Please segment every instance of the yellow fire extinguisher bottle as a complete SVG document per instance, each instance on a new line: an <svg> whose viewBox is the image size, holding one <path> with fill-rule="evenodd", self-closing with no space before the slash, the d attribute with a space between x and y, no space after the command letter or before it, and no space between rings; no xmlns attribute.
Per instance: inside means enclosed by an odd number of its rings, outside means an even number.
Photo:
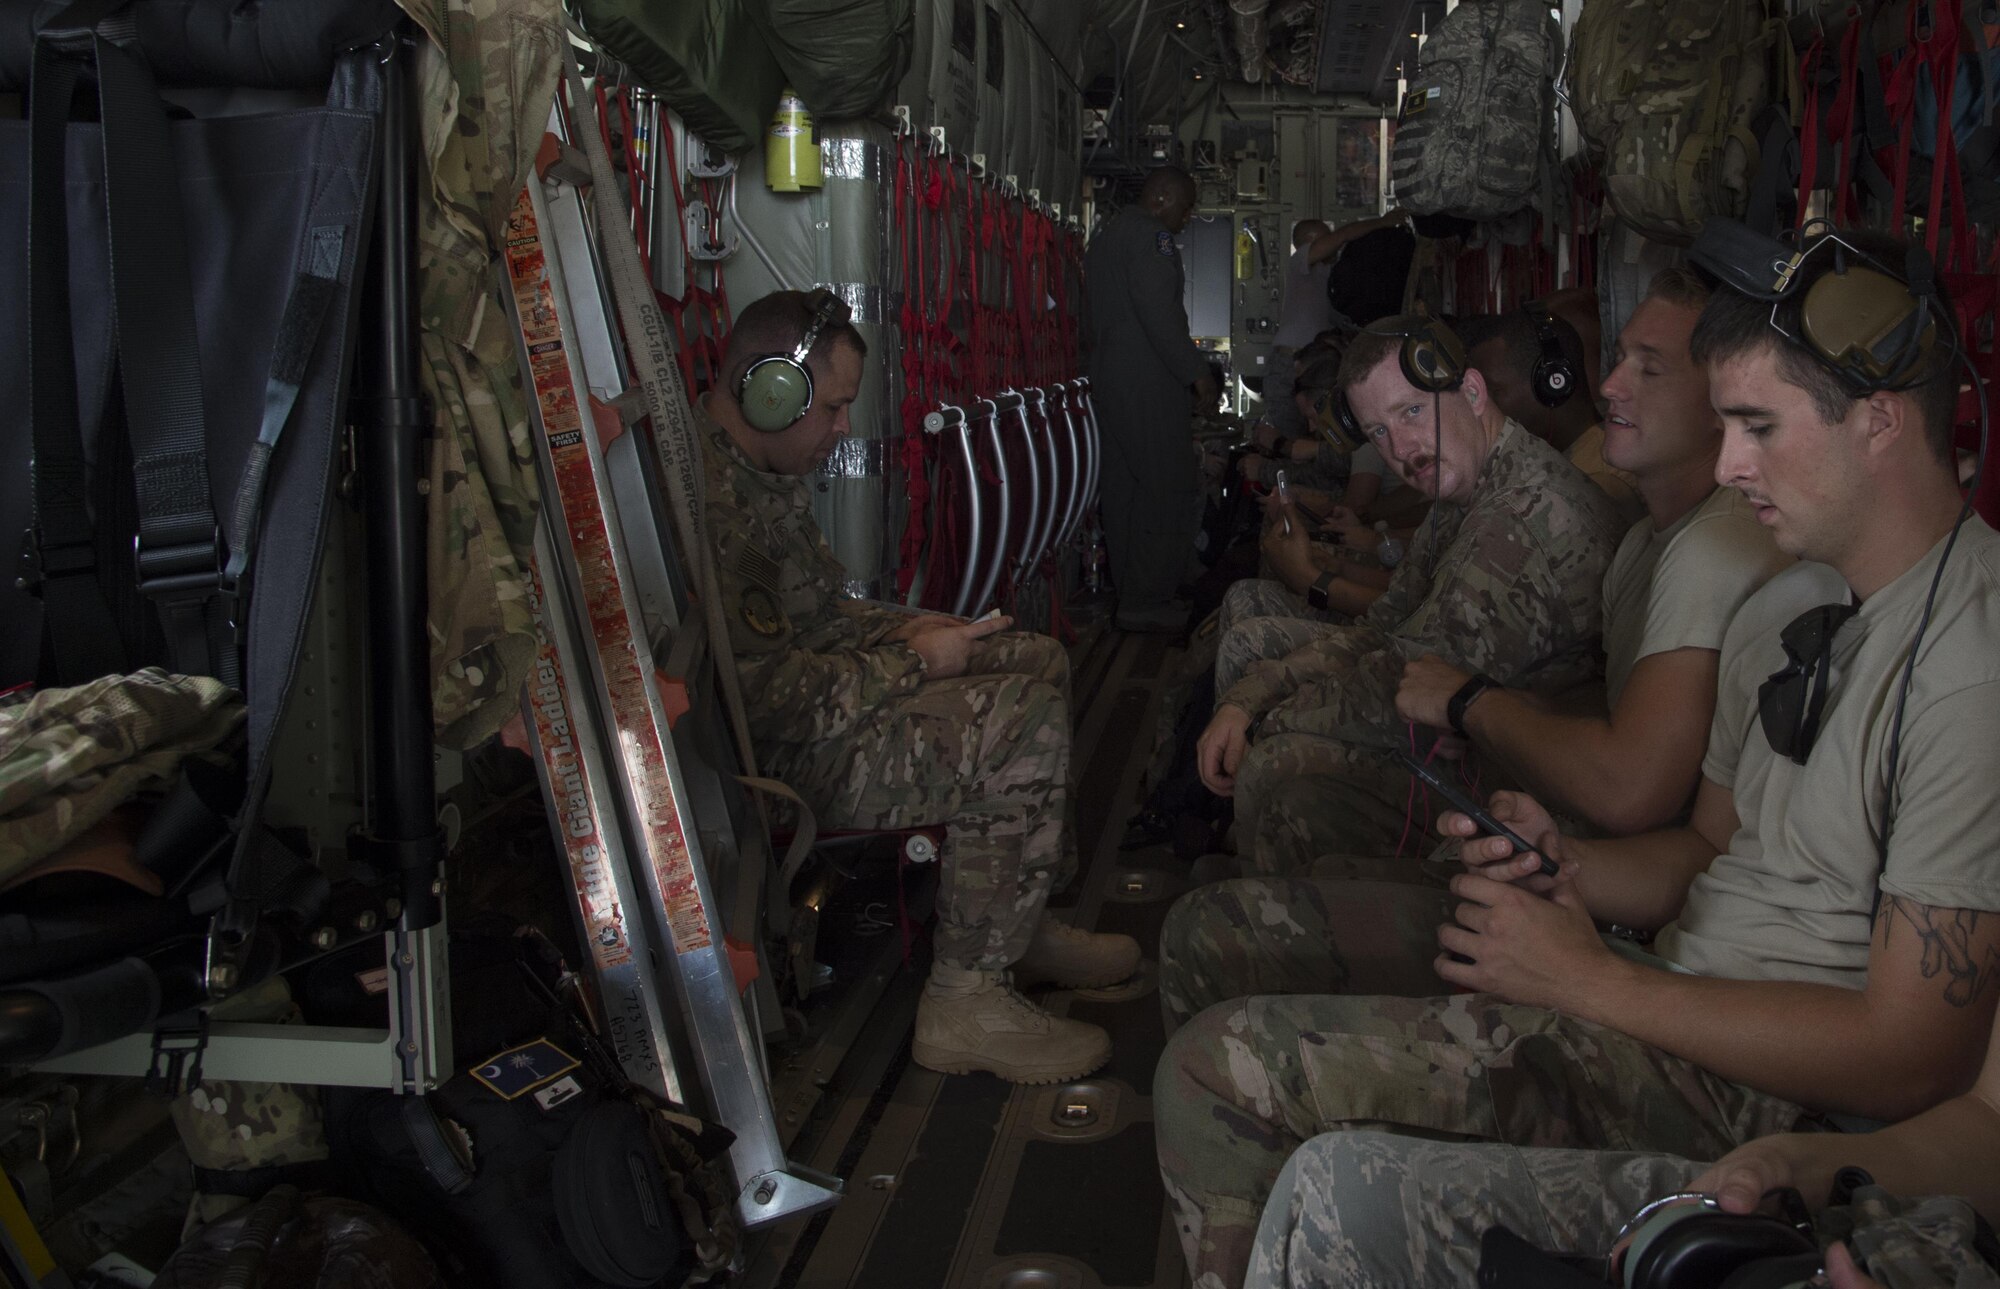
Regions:
<svg viewBox="0 0 2000 1289"><path fill-rule="evenodd" d="M766 178L768 187L775 192L796 192L821 189L824 183L820 155L814 134L812 117L795 91L788 85L781 95L767 134L766 147Z"/></svg>

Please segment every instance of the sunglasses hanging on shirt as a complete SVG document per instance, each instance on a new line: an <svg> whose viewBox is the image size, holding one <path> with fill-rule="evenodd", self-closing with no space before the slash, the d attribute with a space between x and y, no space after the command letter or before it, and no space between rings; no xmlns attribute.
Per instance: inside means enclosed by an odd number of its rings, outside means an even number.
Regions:
<svg viewBox="0 0 2000 1289"><path fill-rule="evenodd" d="M1820 605L1800 615L1783 629L1780 639L1788 663L1761 683L1758 692L1759 715L1764 734L1773 751L1803 766L1817 737L1829 687L1833 646L1837 633L1859 610L1852 602Z"/></svg>

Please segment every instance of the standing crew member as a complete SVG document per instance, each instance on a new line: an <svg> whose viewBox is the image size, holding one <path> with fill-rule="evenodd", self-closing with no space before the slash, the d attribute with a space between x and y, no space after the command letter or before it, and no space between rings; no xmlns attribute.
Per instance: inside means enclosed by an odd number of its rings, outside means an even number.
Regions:
<svg viewBox="0 0 2000 1289"><path fill-rule="evenodd" d="M1137 205L1119 212L1092 239L1085 261L1090 373L1104 455L1100 500L1110 562L1119 597L1115 626L1127 631L1173 631L1182 627L1187 611L1172 600L1191 553L1198 523L1196 463L1192 447L1191 408L1215 406L1219 387L1191 337L1183 297L1183 271L1174 238L1186 225L1198 192L1191 176L1176 167L1161 167L1147 177Z"/></svg>
<svg viewBox="0 0 2000 1289"><path fill-rule="evenodd" d="M1043 915L1048 896L1074 872L1074 849L1067 836L1070 742L1067 658L1060 644L1045 636L1005 632L1009 618L969 623L949 615L913 614L844 597L845 574L812 516L806 475L822 465L849 429L848 410L860 387L866 347L839 300L822 291L774 293L744 308L731 333L721 386L696 404L705 429L707 511L732 649L759 764L795 789L823 823L837 828L898 829L945 823L933 967L917 1010L913 1058L947 1074L985 1070L1008 1080L1036 1084L1081 1076L1109 1059L1109 1038L1100 1027L1049 1015L1015 992L1008 972L1073 987L1099 987L1127 977L1140 961L1137 943L1127 936L1088 934Z"/></svg>

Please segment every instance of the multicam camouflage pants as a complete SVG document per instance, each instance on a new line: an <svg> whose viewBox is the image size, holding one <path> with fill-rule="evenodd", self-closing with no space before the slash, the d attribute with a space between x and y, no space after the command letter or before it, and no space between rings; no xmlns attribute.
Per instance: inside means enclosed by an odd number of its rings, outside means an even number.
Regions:
<svg viewBox="0 0 2000 1289"><path fill-rule="evenodd" d="M1310 608L1302 598L1291 593L1281 582L1265 579L1245 579L1229 587L1219 611L1215 682L1217 696L1223 695L1259 661L1280 659L1346 620L1343 616Z"/></svg>
<svg viewBox="0 0 2000 1289"><path fill-rule="evenodd" d="M1413 787L1413 778L1387 751L1309 733L1274 732L1256 738L1237 770L1235 794L1239 850L1249 871L1283 876L1307 872L1325 855L1421 855L1437 842L1432 821L1449 807Z"/></svg>
<svg viewBox="0 0 2000 1289"><path fill-rule="evenodd" d="M767 772L786 781L807 801L824 827L897 829L945 822L935 948L938 961L963 968L1001 970L1024 953L1050 892L1068 881L1076 863L1067 823L1071 766L1067 659L1060 644L1049 637L1012 633L991 637L974 650L966 676L924 683L916 692L889 703L851 735L809 746L785 745L759 750Z"/></svg>
<svg viewBox="0 0 2000 1289"><path fill-rule="evenodd" d="M1170 910L1160 936L1159 958L1161 1002L1169 1034L1208 1006L1260 994L1348 994L1422 996L1446 988L1433 971L1439 926L1451 921L1455 898L1439 886L1423 884L1428 869L1411 860L1346 861L1360 881L1325 878L1246 878L1212 884L1183 895Z"/></svg>
<svg viewBox="0 0 2000 1289"><path fill-rule="evenodd" d="M1154 1109L1163 1179L1196 1289L1221 1289L1238 1284L1247 1267L1259 1216L1285 1160L1310 1136L1333 1130L1377 1129L1424 1137L1598 1150L1677 1150L1695 1158L1717 1157L1750 1138L1794 1127L1802 1111L1788 1101L1745 1088L1623 1034L1555 1012L1505 1003L1489 995L1467 994L1445 998L1255 997L1210 1007L1170 1038L1155 1076Z"/></svg>
<svg viewBox="0 0 2000 1289"><path fill-rule="evenodd" d="M1443 1142L1358 1130L1320 1135L1300 1146L1280 1172L1258 1228L1243 1289L1316 1289L1335 1284L1387 1289L1416 1289L1475 1284L1482 1234L1500 1223L1540 1249L1600 1255L1607 1252L1623 1222L1650 1200L1683 1190L1707 1165L1672 1155L1518 1147L1504 1144Z"/></svg>

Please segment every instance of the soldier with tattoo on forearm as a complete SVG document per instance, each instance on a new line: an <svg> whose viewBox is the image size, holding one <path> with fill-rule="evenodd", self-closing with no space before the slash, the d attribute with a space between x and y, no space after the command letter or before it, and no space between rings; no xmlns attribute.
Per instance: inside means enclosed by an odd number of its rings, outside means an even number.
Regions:
<svg viewBox="0 0 2000 1289"><path fill-rule="evenodd" d="M1256 997L1209 1007L1170 1040L1153 1087L1162 1168L1199 1289L1235 1283L1245 1268L1262 1203L1292 1148L1316 1132L1365 1128L1466 1141L1715 1158L1756 1137L1809 1124L1861 1127L1918 1114L1971 1085L2000 995L2000 864L2000 534L1963 512L1950 447L1958 385L1943 303L1902 285L1903 247L1845 234L1851 248L1805 255L1779 304L1724 291L1705 309L1692 340L1726 430L1717 478L1742 492L1782 549L1803 559L1746 601L1723 640L1715 712L1687 825L1617 840L1568 837L1529 795L1494 793L1491 814L1560 865L1557 877L1459 814L1444 817L1443 831L1464 839L1453 920L1438 930L1437 977L1468 992L1446 997ZM1453 1172L1448 1205L1374 1164L1337 1174L1310 1204L1337 1219L1329 1232L1279 1244L1322 1251L1352 1284L1470 1283L1481 1230L1495 1212L1534 1212L1541 1244L1584 1249L1608 1209L1603 1186L1541 1187L1520 1150L1496 1152L1504 1167ZM1800 337L1831 335L1853 308L1803 319L1824 284L1835 298L1857 289L1905 325L1891 376L1859 370L1887 340L1808 350ZM1650 952L1599 935L1603 923L1651 934ZM1366 989L1367 955L1349 953L1350 990ZM1406 1222L1376 1220L1383 1209L1408 1209Z"/></svg>

